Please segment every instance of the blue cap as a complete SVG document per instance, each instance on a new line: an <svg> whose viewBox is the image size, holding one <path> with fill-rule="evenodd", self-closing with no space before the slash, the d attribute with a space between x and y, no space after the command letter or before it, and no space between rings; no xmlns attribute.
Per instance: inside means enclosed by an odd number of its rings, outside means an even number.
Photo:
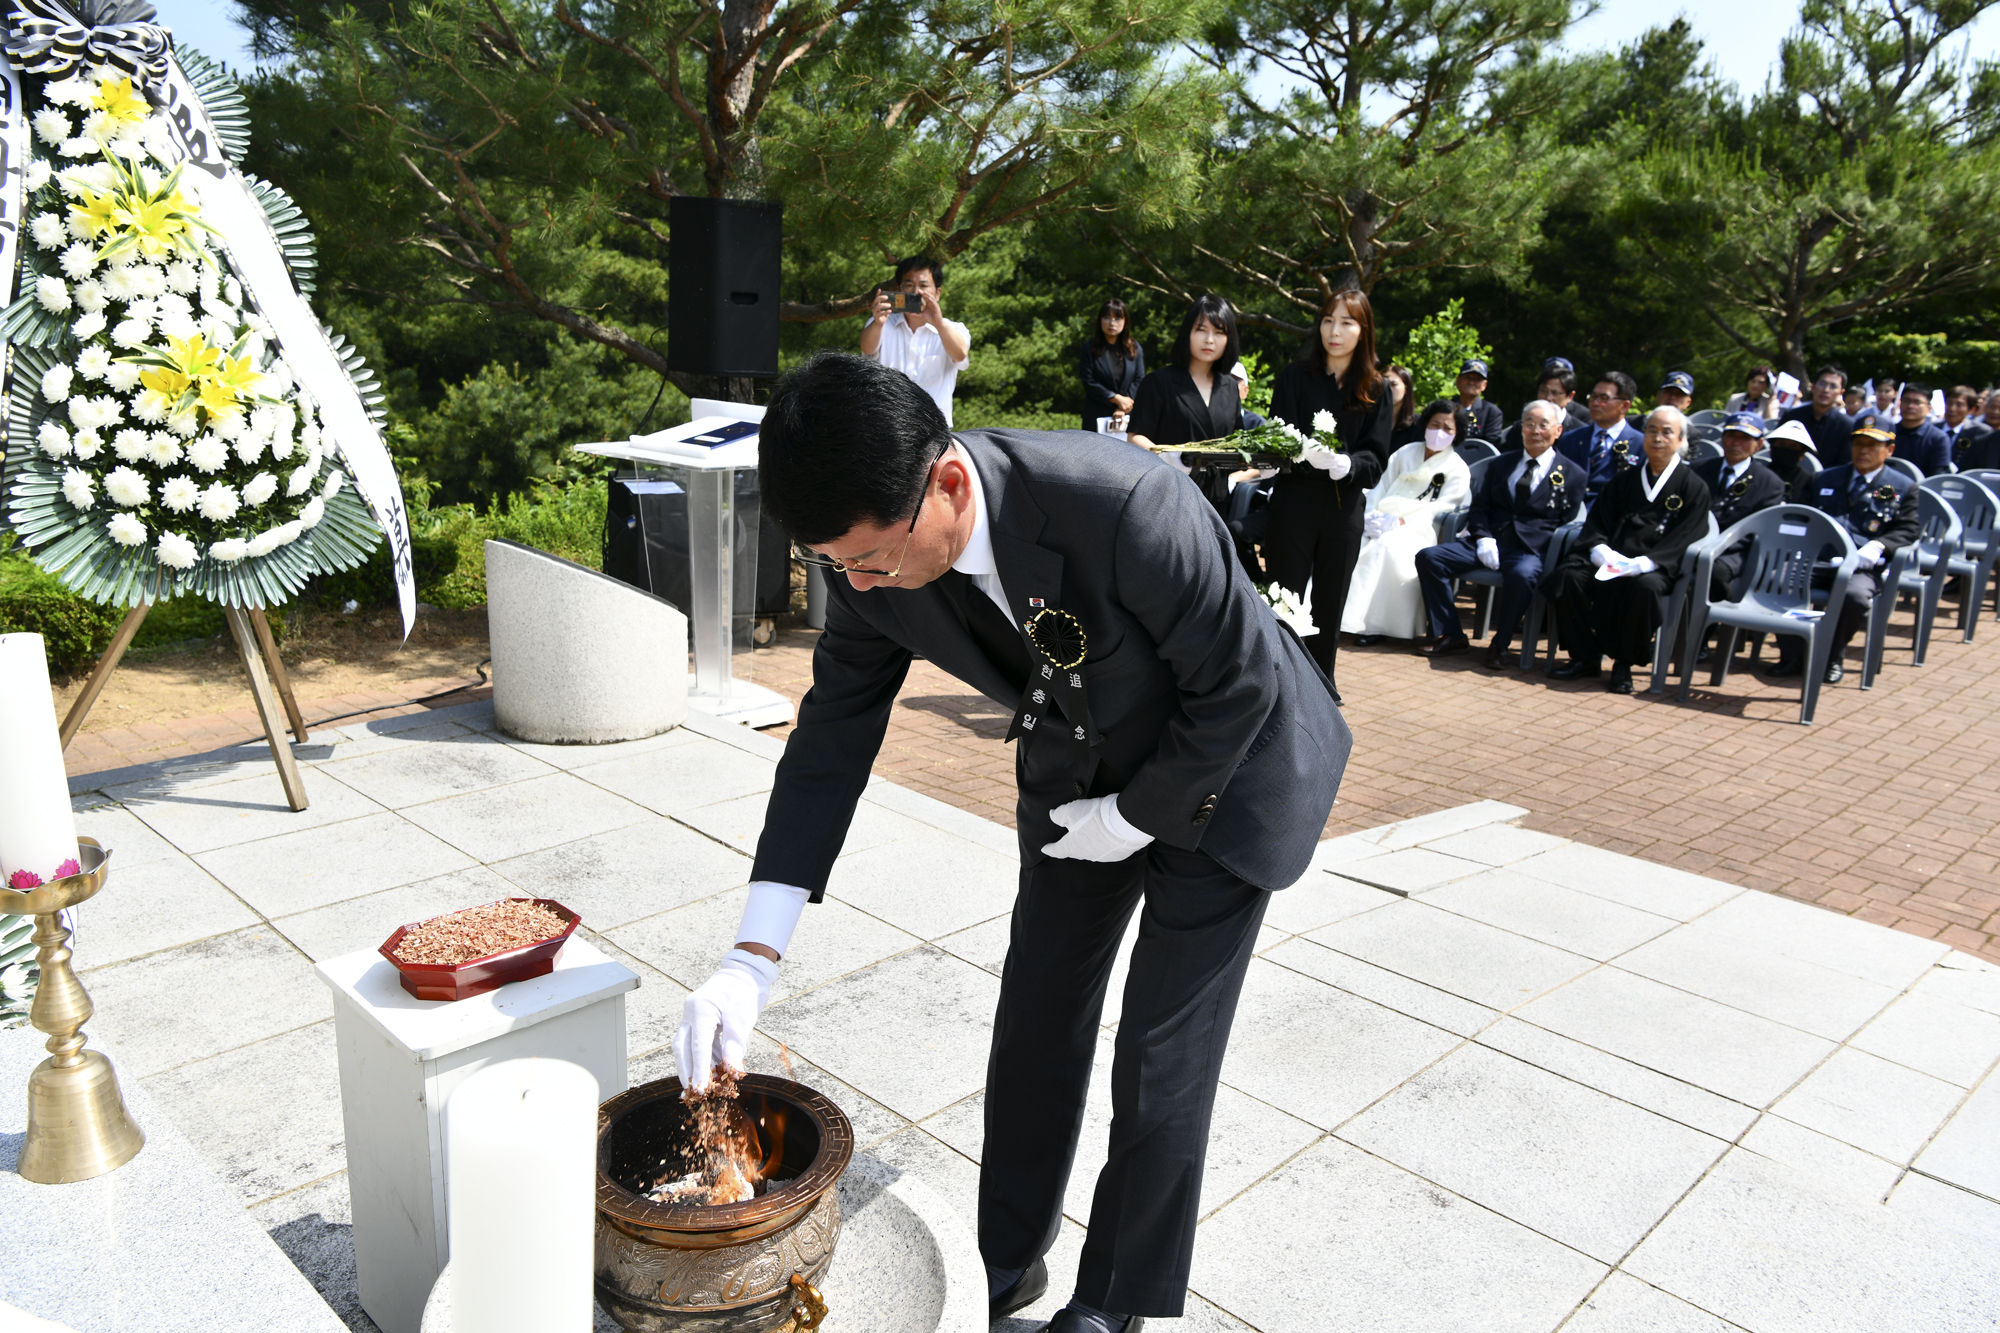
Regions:
<svg viewBox="0 0 2000 1333"><path fill-rule="evenodd" d="M1575 368L1572 362L1565 358L1558 356L1547 358L1542 369L1542 378L1560 374L1575 374Z"/></svg>
<svg viewBox="0 0 2000 1333"><path fill-rule="evenodd" d="M1473 358L1464 360L1461 365L1460 376L1471 374L1476 375L1483 379L1490 377L1487 363L1482 359Z"/></svg>
<svg viewBox="0 0 2000 1333"><path fill-rule="evenodd" d="M1686 372L1676 371L1667 375L1659 388L1663 390L1672 389L1692 397L1695 387L1693 377Z"/></svg>
<svg viewBox="0 0 2000 1333"><path fill-rule="evenodd" d="M1724 433L1734 432L1760 439L1764 437L1766 432L1765 424L1761 416L1752 412L1740 411L1731 414L1726 418L1723 428Z"/></svg>

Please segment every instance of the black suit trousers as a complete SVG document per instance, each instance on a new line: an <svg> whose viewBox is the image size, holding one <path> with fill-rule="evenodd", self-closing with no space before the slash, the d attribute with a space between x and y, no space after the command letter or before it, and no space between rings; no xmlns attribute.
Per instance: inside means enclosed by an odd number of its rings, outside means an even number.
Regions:
<svg viewBox="0 0 2000 1333"><path fill-rule="evenodd" d="M1302 641L1331 682L1335 679L1338 637L1353 573L1364 536L1365 495L1341 482L1324 486L1286 485L1283 477L1273 495L1265 544L1266 561L1272 580L1300 595L1310 579L1313 588L1309 610L1318 632Z"/></svg>
<svg viewBox="0 0 2000 1333"><path fill-rule="evenodd" d="M1224 1050L1269 893L1248 885L1204 854L1156 844L1117 864L1048 859L1022 871L989 1059L979 1200L979 1244L987 1264L1002 1269L1024 1268L1052 1247L1061 1226L1064 1194L1080 1134L1107 983L1125 927L1135 907L1142 911L1115 1042L1109 1156L1097 1182L1075 1290L1078 1298L1102 1310L1165 1318L1180 1317L1189 1275L1210 1122Z"/></svg>
<svg viewBox="0 0 2000 1333"><path fill-rule="evenodd" d="M1659 624L1659 600L1671 587L1672 577L1662 570L1603 582L1596 581L1596 568L1585 553L1568 555L1550 574L1542 590L1554 606L1561 633L1573 659L1589 666L1608 653L1616 670L1652 662L1652 637Z"/></svg>

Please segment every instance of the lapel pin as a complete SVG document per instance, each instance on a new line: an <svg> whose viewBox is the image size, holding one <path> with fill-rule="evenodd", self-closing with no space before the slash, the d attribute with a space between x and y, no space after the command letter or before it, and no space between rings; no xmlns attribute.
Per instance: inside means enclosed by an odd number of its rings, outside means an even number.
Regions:
<svg viewBox="0 0 2000 1333"><path fill-rule="evenodd" d="M1031 608L1043 608L1045 604L1044 599L1040 598L1030 598L1028 603Z"/></svg>

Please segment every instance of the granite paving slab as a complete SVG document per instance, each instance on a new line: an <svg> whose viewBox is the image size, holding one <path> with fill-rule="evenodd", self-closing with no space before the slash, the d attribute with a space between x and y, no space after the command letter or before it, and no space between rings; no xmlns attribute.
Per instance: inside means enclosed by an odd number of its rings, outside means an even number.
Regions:
<svg viewBox="0 0 2000 1333"><path fill-rule="evenodd" d="M1884 932L1879 926L1807 904L1766 894L1745 893L1735 896L1701 921L1705 929L1739 936L1789 957L1899 990L1909 986L1950 952L1948 944L1897 931Z"/></svg>
<svg viewBox="0 0 2000 1333"><path fill-rule="evenodd" d="M275 918L386 890L476 866L474 859L397 815L385 811L340 823L318 826L204 853L196 858L205 869L266 918Z"/></svg>
<svg viewBox="0 0 2000 1333"><path fill-rule="evenodd" d="M671 819L648 815L633 825L494 863L493 868L524 893L556 899L578 912L595 929L608 930L747 884L751 864L745 856Z"/></svg>
<svg viewBox="0 0 2000 1333"><path fill-rule="evenodd" d="M2000 1074L1993 1074L1967 1098L1914 1163L1917 1170L1945 1182L2000 1201Z"/></svg>
<svg viewBox="0 0 2000 1333"><path fill-rule="evenodd" d="M667 816L770 789L776 764L703 736L684 744L580 766L572 771L582 780Z"/></svg>
<svg viewBox="0 0 2000 1333"><path fill-rule="evenodd" d="M1513 1009L1593 969L1593 960L1414 900L1316 930L1307 939L1485 1006L1503 1011Z"/></svg>
<svg viewBox="0 0 2000 1333"><path fill-rule="evenodd" d="M1339 872L1348 878L1383 889L1405 894L1452 881L1476 873L1485 868L1480 863L1446 855L1418 847L1411 847L1404 850L1389 851L1339 867Z"/></svg>
<svg viewBox="0 0 2000 1333"><path fill-rule="evenodd" d="M859 852L843 853L835 865L827 887L827 897L850 904L917 937L935 939L1010 912L1019 886L1020 868L1017 860L931 830L926 837L885 843Z"/></svg>
<svg viewBox="0 0 2000 1333"><path fill-rule="evenodd" d="M127 867L115 853L101 892L72 911L74 967L81 971L154 953L259 923L259 916L189 857L173 854Z"/></svg>
<svg viewBox="0 0 2000 1333"><path fill-rule="evenodd" d="M1613 1272L1563 1327L1563 1333L1729 1333L1740 1328L1621 1272Z"/></svg>
<svg viewBox="0 0 2000 1333"><path fill-rule="evenodd" d="M120 869L137 866L150 861L181 856L179 850L127 810L104 796L95 792L73 797L71 803L79 836L94 837L104 848L117 850L116 867Z"/></svg>
<svg viewBox="0 0 2000 1333"><path fill-rule="evenodd" d="M771 992L775 1004L918 946L920 939L843 903L828 899L805 908ZM747 888L730 890L605 932L618 945L691 990L708 979L732 946L748 893Z"/></svg>
<svg viewBox="0 0 2000 1333"><path fill-rule="evenodd" d="M1295 935L1302 934L1399 901L1399 895L1332 873L1309 871L1300 881L1288 888L1273 894L1265 914L1265 924Z"/></svg>
<svg viewBox="0 0 2000 1333"><path fill-rule="evenodd" d="M308 810L294 812L286 804L279 778L267 762L262 772L211 785L198 786L145 782L110 789L107 794L183 852L194 854L381 812L381 806L317 770L305 775Z"/></svg>
<svg viewBox="0 0 2000 1333"><path fill-rule="evenodd" d="M602 744L554 745L525 741L494 729L491 735L509 747L557 768L572 769L622 758L634 757L693 743L701 739L700 733L684 725L647 738Z"/></svg>
<svg viewBox="0 0 2000 1333"><path fill-rule="evenodd" d="M1855 1047L1968 1089L2000 1061L2000 1016L1914 992L1902 996L1881 1012L1849 1043Z"/></svg>
<svg viewBox="0 0 2000 1333"><path fill-rule="evenodd" d="M1798 1086L1771 1107L1772 1114L1821 1132L1893 1162L1908 1163L1958 1107L1965 1094L1962 1088L1852 1048L1836 1051Z"/></svg>
<svg viewBox="0 0 2000 1333"><path fill-rule="evenodd" d="M1674 920L1497 868L1420 893L1421 902L1600 962L1614 958L1675 928Z"/></svg>
<svg viewBox="0 0 2000 1333"><path fill-rule="evenodd" d="M1294 937L1264 955L1273 962L1403 1014L1462 1036L1472 1036L1500 1018L1497 1010L1474 1003L1302 937Z"/></svg>
<svg viewBox="0 0 2000 1333"><path fill-rule="evenodd" d="M488 864L643 822L650 812L566 772L558 772L551 775L409 807L403 816L483 863Z"/></svg>
<svg viewBox="0 0 2000 1333"><path fill-rule="evenodd" d="M754 856L771 793L761 790L751 794L688 809L675 815L680 821L744 855ZM919 838L933 830L930 826L864 798L858 805L842 847L843 855L851 855L902 839Z"/></svg>
<svg viewBox="0 0 2000 1333"><path fill-rule="evenodd" d="M1553 835L1504 824L1494 824L1426 842L1425 846L1430 850L1491 866L1504 866L1566 845L1566 840Z"/></svg>
<svg viewBox="0 0 2000 1333"><path fill-rule="evenodd" d="M1576 843L1568 844L1512 864L1513 869L1525 875L1681 921L1691 920L1746 892L1738 887Z"/></svg>
<svg viewBox="0 0 2000 1333"><path fill-rule="evenodd" d="M360 758L336 760L318 767L386 808L393 809L539 777L559 770L483 733L465 732L419 745L406 745Z"/></svg>
<svg viewBox="0 0 2000 1333"><path fill-rule="evenodd" d="M1948 1185L1916 1172L1905 1175L1887 1201L1892 1209L1971 1236L1988 1245L2000 1247L2000 1204L1971 1192Z"/></svg>
<svg viewBox="0 0 2000 1333"><path fill-rule="evenodd" d="M1726 1141L1733 1141L1757 1119L1758 1112L1744 1104L1514 1017L1506 1017L1477 1034L1479 1043Z"/></svg>
<svg viewBox="0 0 2000 1333"><path fill-rule="evenodd" d="M1781 953L1763 944L1698 923L1634 949L1618 958L1618 968L1826 1038L1844 1041L1896 999L1896 989Z"/></svg>
<svg viewBox="0 0 2000 1333"><path fill-rule="evenodd" d="M1441 840L1466 831L1500 825L1531 813L1528 809L1497 801L1483 800L1431 812L1366 831L1358 836L1373 842L1388 851Z"/></svg>
<svg viewBox="0 0 2000 1333"><path fill-rule="evenodd" d="M1917 982L1912 992L1931 998L1945 999L1991 1014L2000 1015L2000 966L1955 950L1942 959Z"/></svg>
<svg viewBox="0 0 2000 1333"><path fill-rule="evenodd" d="M1739 1142L1742 1149L1792 1169L1820 1192L1876 1205L1887 1198L1904 1172L1902 1165L1869 1153L1827 1135L1772 1114L1762 1115Z"/></svg>

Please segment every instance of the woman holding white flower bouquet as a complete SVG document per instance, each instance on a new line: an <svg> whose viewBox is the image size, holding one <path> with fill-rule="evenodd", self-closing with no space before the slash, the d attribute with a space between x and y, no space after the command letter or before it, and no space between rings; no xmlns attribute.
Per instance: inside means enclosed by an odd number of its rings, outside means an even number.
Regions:
<svg viewBox="0 0 2000 1333"><path fill-rule="evenodd" d="M1363 540L1351 580L1342 629L1355 635L1358 645L1383 637L1415 639L1426 631L1427 621L1415 567L1418 552L1434 543L1437 516L1470 503L1470 472L1454 446L1468 437L1473 424L1468 410L1450 399L1432 402L1419 417L1423 435L1394 452L1380 482L1368 493Z"/></svg>
<svg viewBox="0 0 2000 1333"><path fill-rule="evenodd" d="M1207 293L1189 307L1164 366L1148 374L1139 384L1128 420L1128 441L1135 446L1156 449L1220 439L1241 430L1244 424L1239 384L1231 370L1237 365L1239 344L1235 312L1227 300ZM1240 459L1170 453L1163 455L1183 467L1218 509L1227 512L1231 473L1241 466Z"/></svg>
<svg viewBox="0 0 2000 1333"><path fill-rule="evenodd" d="M1310 610L1319 631L1306 645L1333 682L1338 635L1363 534L1365 492L1379 482L1388 460L1395 401L1377 365L1372 307L1361 291L1340 291L1325 300L1317 331L1296 360L1281 371L1274 386L1272 414L1302 432L1329 431L1338 438L1337 451L1312 441L1303 447L1297 465L1278 479L1273 494L1264 554L1275 580L1300 595L1311 585Z"/></svg>

